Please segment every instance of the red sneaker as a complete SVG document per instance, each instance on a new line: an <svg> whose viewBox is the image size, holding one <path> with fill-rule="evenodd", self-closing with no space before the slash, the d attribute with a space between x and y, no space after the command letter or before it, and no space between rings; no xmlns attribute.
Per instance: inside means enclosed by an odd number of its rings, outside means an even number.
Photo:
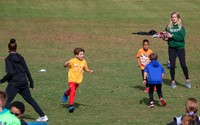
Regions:
<svg viewBox="0 0 200 125"><path fill-rule="evenodd" d="M148 93L149 92L149 88L145 88L144 92Z"/></svg>
<svg viewBox="0 0 200 125"><path fill-rule="evenodd" d="M155 85L154 87L154 91L157 91L157 89Z"/></svg>
<svg viewBox="0 0 200 125"><path fill-rule="evenodd" d="M162 98L161 97L160 101L162 105L162 106L166 106L166 103L164 99Z"/></svg>

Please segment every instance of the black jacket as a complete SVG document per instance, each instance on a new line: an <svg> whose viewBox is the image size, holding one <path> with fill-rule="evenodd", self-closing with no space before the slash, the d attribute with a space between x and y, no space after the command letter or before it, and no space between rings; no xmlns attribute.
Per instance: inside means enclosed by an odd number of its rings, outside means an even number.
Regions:
<svg viewBox="0 0 200 125"><path fill-rule="evenodd" d="M31 75L24 59L20 54L16 53L10 53L5 60L6 70L7 74L0 80L0 84L1 83L8 81L9 84L13 84L16 87L20 88L24 87L28 87L28 81L30 82L30 88L33 88L34 87L34 83L32 79ZM28 80L27 79L28 77Z"/></svg>

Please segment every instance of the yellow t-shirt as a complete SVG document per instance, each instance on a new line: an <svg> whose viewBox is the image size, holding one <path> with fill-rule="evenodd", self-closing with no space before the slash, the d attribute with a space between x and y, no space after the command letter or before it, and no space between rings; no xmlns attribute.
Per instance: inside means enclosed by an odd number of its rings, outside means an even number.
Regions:
<svg viewBox="0 0 200 125"><path fill-rule="evenodd" d="M83 78L83 72L86 70L88 70L88 68L86 60L82 59L84 60L80 60L76 58L74 58L69 61L70 62L69 65L70 67L68 73L68 82L75 82L76 84L80 84L82 82Z"/></svg>
<svg viewBox="0 0 200 125"><path fill-rule="evenodd" d="M139 49L137 54L137 58L139 58L141 63L141 67L140 67L143 71L145 67L150 61L149 56L149 55L154 52L150 49L149 48L146 52L142 47L141 49Z"/></svg>

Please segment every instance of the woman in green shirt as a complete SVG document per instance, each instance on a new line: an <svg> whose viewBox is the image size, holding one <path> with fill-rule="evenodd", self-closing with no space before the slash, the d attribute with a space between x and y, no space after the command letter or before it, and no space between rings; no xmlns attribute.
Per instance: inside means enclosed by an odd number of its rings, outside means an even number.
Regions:
<svg viewBox="0 0 200 125"><path fill-rule="evenodd" d="M184 76L185 74L186 82L186 86L187 88L191 88L191 82L190 84L188 69L185 60L185 37L186 33L185 28L184 29L180 16L181 15L177 12L173 12L171 15L170 19L170 23L168 25L165 29L165 31L169 33L169 38L164 39L168 41L168 53L170 62L170 66L171 84L171 88L176 88L175 79L175 66L176 58L178 55L180 63L183 70Z"/></svg>

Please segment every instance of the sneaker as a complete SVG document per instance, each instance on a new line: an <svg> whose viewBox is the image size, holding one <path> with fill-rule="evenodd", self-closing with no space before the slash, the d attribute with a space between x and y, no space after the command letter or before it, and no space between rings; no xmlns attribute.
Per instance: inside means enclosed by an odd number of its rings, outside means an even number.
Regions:
<svg viewBox="0 0 200 125"><path fill-rule="evenodd" d="M189 88L191 88L191 84L190 81L187 81L186 83L186 87Z"/></svg>
<svg viewBox="0 0 200 125"><path fill-rule="evenodd" d="M155 102L151 101L148 107L149 108L153 108L154 107L154 103Z"/></svg>
<svg viewBox="0 0 200 125"><path fill-rule="evenodd" d="M172 82L171 84L171 88L174 89L176 88L176 86L175 82Z"/></svg>
<svg viewBox="0 0 200 125"><path fill-rule="evenodd" d="M36 118L36 121L40 121L43 122L48 121L48 117L45 115L41 117L40 116L37 120Z"/></svg>
<svg viewBox="0 0 200 125"><path fill-rule="evenodd" d="M154 87L154 91L157 91L157 89L155 85Z"/></svg>
<svg viewBox="0 0 200 125"><path fill-rule="evenodd" d="M68 110L69 110L70 113L74 113L73 112L75 108L73 105L71 106L70 106Z"/></svg>
<svg viewBox="0 0 200 125"><path fill-rule="evenodd" d="M162 105L162 106L166 106L166 103L164 99L162 98L161 97L160 101Z"/></svg>
<svg viewBox="0 0 200 125"><path fill-rule="evenodd" d="M145 88L144 92L148 93L149 92L149 88Z"/></svg>
<svg viewBox="0 0 200 125"><path fill-rule="evenodd" d="M65 94L65 92L62 98L62 102L64 103L67 102L68 98L67 94L66 96Z"/></svg>

